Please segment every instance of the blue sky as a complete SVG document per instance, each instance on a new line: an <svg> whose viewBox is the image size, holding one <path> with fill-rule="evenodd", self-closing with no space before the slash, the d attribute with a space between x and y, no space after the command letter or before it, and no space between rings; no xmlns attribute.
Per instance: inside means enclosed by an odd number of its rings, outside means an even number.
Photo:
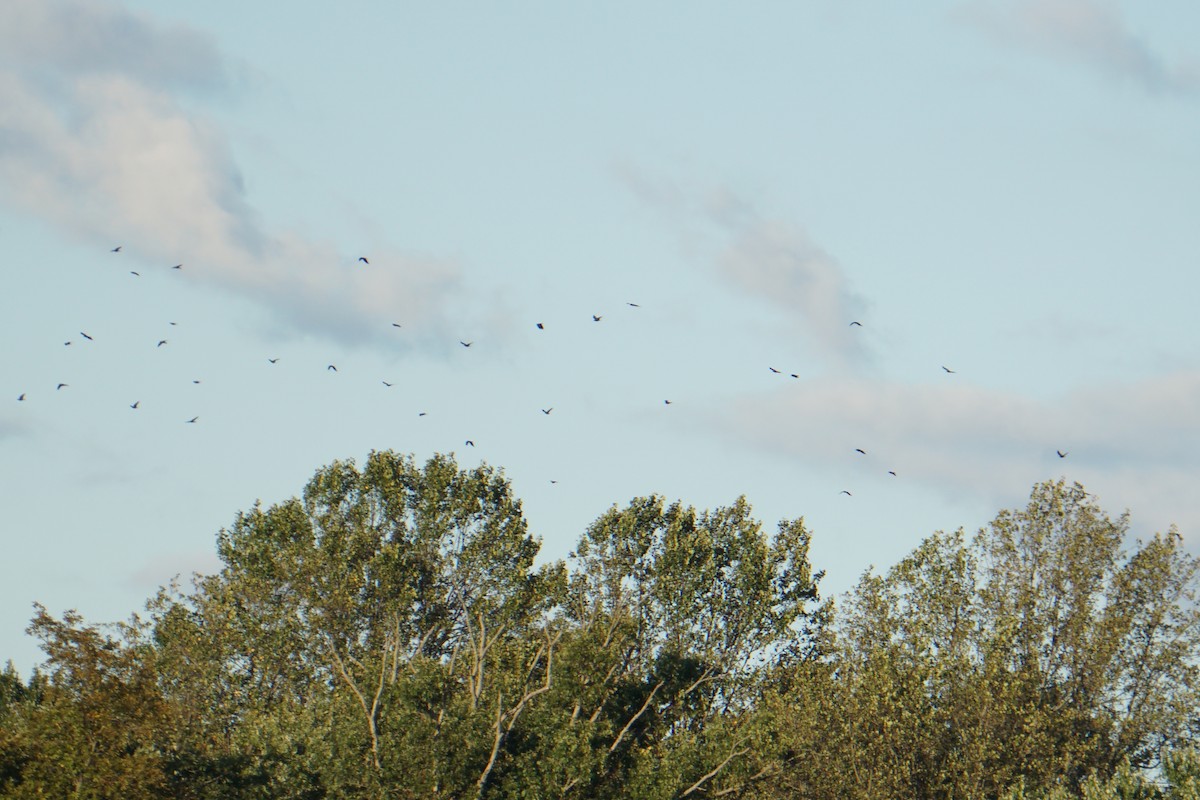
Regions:
<svg viewBox="0 0 1200 800"><path fill-rule="evenodd" d="M1193 308L1200 293L1200 6L1073 0L856 5L823 2L502 4L154 2L11 0L0 6L0 330L3 336L0 459L4 504L0 652L26 670L38 653L24 632L34 600L103 621L127 617L174 574L215 568L214 536L239 510L292 497L319 466L385 448L503 466L548 557L563 557L604 508L652 492L707 508L746 495L769 530L782 518L806 518L827 594L845 591L870 564L886 568L935 529L979 528L1000 508L1022 505L1033 482L1062 476L1082 482L1112 514L1128 508L1140 536L1177 524L1193 550L1200 539L1200 333Z"/></svg>

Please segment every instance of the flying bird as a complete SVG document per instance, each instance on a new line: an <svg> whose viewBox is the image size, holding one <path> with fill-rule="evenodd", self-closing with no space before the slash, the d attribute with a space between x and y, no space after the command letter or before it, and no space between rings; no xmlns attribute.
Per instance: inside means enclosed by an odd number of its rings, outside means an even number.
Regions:
<svg viewBox="0 0 1200 800"><path fill-rule="evenodd" d="M183 264L177 264L172 267L172 269L177 270L181 270L183 266Z"/></svg>
<svg viewBox="0 0 1200 800"><path fill-rule="evenodd" d="M800 377L798 374L794 373L790 373L790 377L797 379Z"/></svg>
<svg viewBox="0 0 1200 800"><path fill-rule="evenodd" d="M400 328L403 326L399 323L392 322L392 327L399 328Z"/></svg>
<svg viewBox="0 0 1200 800"><path fill-rule="evenodd" d="M135 271L130 271L130 273L131 275L140 277L140 273Z"/></svg>
<svg viewBox="0 0 1200 800"><path fill-rule="evenodd" d="M866 455L866 451L860 448L855 448L855 451L861 454Z"/></svg>
<svg viewBox="0 0 1200 800"><path fill-rule="evenodd" d="M19 401L24 401L26 397L26 393L21 393L17 399Z"/></svg>
<svg viewBox="0 0 1200 800"><path fill-rule="evenodd" d="M335 365L331 364L327 366L327 371L332 371L337 372L337 369Z"/></svg>
<svg viewBox="0 0 1200 800"><path fill-rule="evenodd" d="M781 374L781 371L773 367L769 367L769 370L773 373L777 374Z"/></svg>
<svg viewBox="0 0 1200 800"><path fill-rule="evenodd" d="M80 332L81 337L82 336L86 339L92 342L93 338L93 337L84 332Z"/></svg>
<svg viewBox="0 0 1200 800"><path fill-rule="evenodd" d="M193 424L197 422L198 420L198 416L196 416L186 421L187 424Z"/></svg>
<svg viewBox="0 0 1200 800"><path fill-rule="evenodd" d="M461 341L460 339L460 343L463 347L468 348L472 346L473 342L474 341L470 342Z"/></svg>
<svg viewBox="0 0 1200 800"><path fill-rule="evenodd" d="M664 404L667 405L673 404L672 403L672 401L668 400L664 400Z"/></svg>
<svg viewBox="0 0 1200 800"><path fill-rule="evenodd" d="M169 325L174 326L178 325L176 324L178 323L171 321L173 322L169 322Z"/></svg>
<svg viewBox="0 0 1200 800"><path fill-rule="evenodd" d="M1064 458L1069 454L1069 450L1068 452L1064 452L1059 450L1055 450L1059 458Z"/></svg>
<svg viewBox="0 0 1200 800"><path fill-rule="evenodd" d="M856 321L852 321L849 325L850 326L857 326L862 327L862 326L861 322Z"/></svg>
<svg viewBox="0 0 1200 800"><path fill-rule="evenodd" d="M539 322L535 324L538 330L544 330L544 326L543 323Z"/></svg>
<svg viewBox="0 0 1200 800"><path fill-rule="evenodd" d="M140 402L141 401L135 401L134 403L130 405L130 408L135 410L139 408Z"/></svg>
<svg viewBox="0 0 1200 800"><path fill-rule="evenodd" d="M195 384L199 384L202 382L199 380L193 380L192 383Z"/></svg>
<svg viewBox="0 0 1200 800"><path fill-rule="evenodd" d="M369 260L365 257L360 257L359 256L358 261L363 263L369 265Z"/></svg>
<svg viewBox="0 0 1200 800"><path fill-rule="evenodd" d="M897 474L895 471L891 470L889 470L888 473L889 474L893 476L897 476Z"/></svg>
<svg viewBox="0 0 1200 800"><path fill-rule="evenodd" d="M115 253L119 253L122 249L122 246L118 246L114 248L109 252Z"/></svg>
<svg viewBox="0 0 1200 800"><path fill-rule="evenodd" d="M553 407L546 409L541 409L541 410L544 415L548 415L553 411Z"/></svg>
<svg viewBox="0 0 1200 800"><path fill-rule="evenodd" d="M557 480L551 479L550 482L552 484L557 484L558 482Z"/></svg>
<svg viewBox="0 0 1200 800"><path fill-rule="evenodd" d="M839 494L844 494L848 496L852 496L851 492L847 490L842 490Z"/></svg>
<svg viewBox="0 0 1200 800"><path fill-rule="evenodd" d="M473 441L471 440L466 440L464 445L474 447L475 445Z"/></svg>
<svg viewBox="0 0 1200 800"><path fill-rule="evenodd" d="M592 318L594 322L598 322L602 320L602 316L592 314Z"/></svg>
<svg viewBox="0 0 1200 800"><path fill-rule="evenodd" d="M270 358L268 359L269 363L274 364L278 362L279 358L277 357L275 358Z"/></svg>
<svg viewBox="0 0 1200 800"><path fill-rule="evenodd" d="M942 368L946 373L951 374L955 374L956 371L948 368L943 365Z"/></svg>
<svg viewBox="0 0 1200 800"><path fill-rule="evenodd" d="M159 340L157 343L156 347L160 347L168 343L168 341L166 340Z"/></svg>
<svg viewBox="0 0 1200 800"><path fill-rule="evenodd" d="M70 341L66 341L65 343L64 341L64 346L69 346L73 343Z"/></svg>
<svg viewBox="0 0 1200 800"><path fill-rule="evenodd" d="M636 308L640 308L640 305L636 303L628 302L626 304L631 307Z"/></svg>
<svg viewBox="0 0 1200 800"><path fill-rule="evenodd" d="M419 412L418 416L421 417L426 416L427 414L427 412Z"/></svg>
<svg viewBox="0 0 1200 800"><path fill-rule="evenodd" d="M393 386L393 384L386 381L382 381L382 382L385 387L389 387L389 388Z"/></svg>
<svg viewBox="0 0 1200 800"><path fill-rule="evenodd" d="M68 387L69 385L65 383L58 383L56 387L56 390L61 390L61 388Z"/></svg>

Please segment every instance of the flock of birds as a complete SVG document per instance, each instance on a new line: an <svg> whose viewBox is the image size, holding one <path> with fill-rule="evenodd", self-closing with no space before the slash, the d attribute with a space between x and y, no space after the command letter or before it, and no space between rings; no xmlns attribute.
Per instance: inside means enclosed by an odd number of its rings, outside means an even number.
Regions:
<svg viewBox="0 0 1200 800"><path fill-rule="evenodd" d="M767 366L770 373L778 375L787 375L795 379L801 378L799 373L785 372L773 366ZM198 414L181 421L185 424L197 424L200 418ZM94 337L86 332L79 330L79 334L86 342L94 342ZM70 384L66 382L58 382L55 387L55 392L70 388ZM156 349L170 344L168 339L158 339L155 345ZM604 319L602 314L591 314L592 323L599 323ZM471 348L475 341L457 340L463 348ZM136 400L128 406L133 411L140 410L141 400ZM955 370L942 364L941 369L948 375L958 374ZM549 416L554 410L553 406L539 409L543 415ZM336 364L331 363L326 366L326 370L334 373L339 372ZM25 402L28 397L28 392L21 392L17 398L18 402ZM360 256L356 262L369 266L370 262L366 256ZM267 362L272 365L279 364L280 357L268 357ZM863 456L867 456L867 451L859 446L852 451ZM1069 453L1061 450L1055 450L1059 459L1066 458ZM538 322L534 324L538 331L545 331L545 323ZM626 306L635 309L641 308L640 304L627 301ZM854 320L849 323L850 327L864 327L860 321ZM111 248L110 253L117 254L122 253L122 246ZM475 447L475 442L471 439L465 439L464 446ZM181 262L169 268L173 270L182 270L184 266ZM381 383L388 388L394 387L394 383L385 380ZM141 272L130 270L130 274L135 277L141 277ZM663 399L663 405L672 406L672 399ZM393 328L403 328L402 324L398 322L391 322ZM896 470L887 470L887 474L898 478ZM852 497L850 490L842 490L840 494ZM73 340L66 340L63 346L72 346ZM423 417L427 415L427 411L419 411L418 416ZM192 384L200 384L201 380L195 379ZM551 480L549 483L556 484L558 480ZM173 327L176 322L169 322Z"/></svg>

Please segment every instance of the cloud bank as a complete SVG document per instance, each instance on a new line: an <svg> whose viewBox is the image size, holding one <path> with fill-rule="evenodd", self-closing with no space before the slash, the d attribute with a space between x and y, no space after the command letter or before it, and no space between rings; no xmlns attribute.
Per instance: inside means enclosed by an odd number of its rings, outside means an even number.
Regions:
<svg viewBox="0 0 1200 800"><path fill-rule="evenodd" d="M87 244L124 247L122 253L145 261L186 265L188 279L248 297L268 307L293 329L352 343L386 335L386 320L404 319L407 328L429 332L448 330L447 310L462 288L461 268L452 261L394 251L372 252L370 269L304 231L269 229L249 202L226 137L214 123L185 107L183 100L231 90L234 70L210 37L183 27L170 27L99 0L10 0L0 5L0 202L49 221Z"/></svg>
<svg viewBox="0 0 1200 800"><path fill-rule="evenodd" d="M1129 81L1151 92L1162 93L1195 94L1200 91L1200 64L1170 61L1155 51L1153 47L1133 31L1114 5L1100 0L1021 0L1021 2L976 2L965 5L957 12L960 19L1002 42L1027 48L1046 55L1080 62L1112 78Z"/></svg>

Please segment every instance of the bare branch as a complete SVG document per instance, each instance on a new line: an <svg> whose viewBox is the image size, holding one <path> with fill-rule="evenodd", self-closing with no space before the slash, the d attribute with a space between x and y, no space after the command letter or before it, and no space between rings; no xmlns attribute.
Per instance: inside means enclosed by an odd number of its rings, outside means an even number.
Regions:
<svg viewBox="0 0 1200 800"><path fill-rule="evenodd" d="M685 797L696 791L706 782L718 774L730 761L739 756L750 752L750 748L744 748L744 749L732 751L724 760L709 772L704 775L682 793L681 797Z"/></svg>
<svg viewBox="0 0 1200 800"><path fill-rule="evenodd" d="M638 712L629 720L616 737L608 750L608 754L611 754L619 745L621 741L630 728L634 723L648 708L658 690L663 686L664 682L662 681L655 685Z"/></svg>

